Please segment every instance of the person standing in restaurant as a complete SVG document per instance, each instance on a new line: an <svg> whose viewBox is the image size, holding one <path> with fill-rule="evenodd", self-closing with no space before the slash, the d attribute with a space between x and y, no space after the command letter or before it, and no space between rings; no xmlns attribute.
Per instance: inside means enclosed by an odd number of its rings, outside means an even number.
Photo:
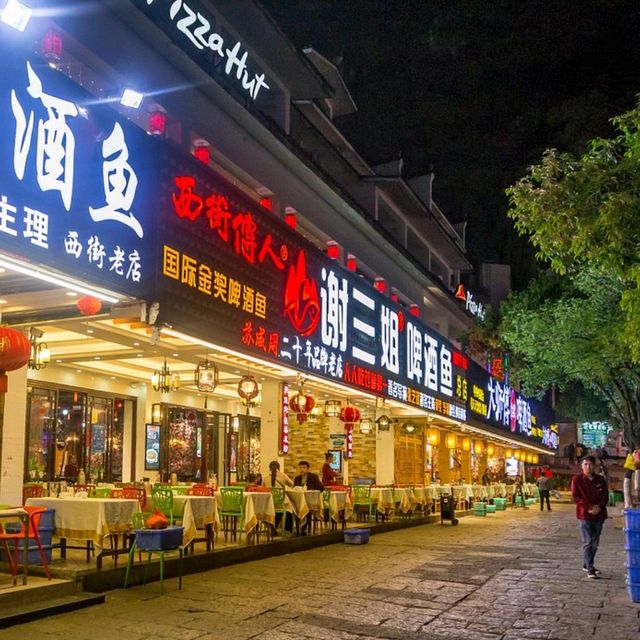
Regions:
<svg viewBox="0 0 640 640"><path fill-rule="evenodd" d="M599 571L595 568L594 563L604 522L607 517L606 505L608 501L608 486L604 477L595 473L595 457L588 455L583 458L581 462L582 472L573 477L571 486L572 496L576 504L576 513L581 533L583 556L583 570L587 572L588 578L598 578Z"/></svg>
<svg viewBox="0 0 640 640"><path fill-rule="evenodd" d="M544 502L546 499L547 509L549 511L551 511L550 502L550 478L543 474L537 478L536 483L538 487L540 496L540 510L543 511L544 509Z"/></svg>
<svg viewBox="0 0 640 640"><path fill-rule="evenodd" d="M331 464L334 460L334 455L330 452L325 453L325 461L322 467L322 482L324 486L332 486L337 484L336 478L340 474L331 467Z"/></svg>

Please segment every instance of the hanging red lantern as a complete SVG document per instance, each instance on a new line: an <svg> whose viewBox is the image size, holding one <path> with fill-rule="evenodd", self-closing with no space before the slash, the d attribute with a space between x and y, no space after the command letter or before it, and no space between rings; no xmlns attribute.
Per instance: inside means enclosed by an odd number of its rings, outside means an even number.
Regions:
<svg viewBox="0 0 640 640"><path fill-rule="evenodd" d="M345 423L345 433L346 437L345 448L345 456L348 460L353 457L353 435L354 423L360 421L360 410L356 407L348 404L343 407L340 413L340 420Z"/></svg>
<svg viewBox="0 0 640 640"><path fill-rule="evenodd" d="M291 228L295 230L297 226L297 220L296 213L293 211L286 211L284 217L284 222Z"/></svg>
<svg viewBox="0 0 640 640"><path fill-rule="evenodd" d="M18 330L6 327L0 328L0 393L7 393L8 379L5 372L19 369L28 363L31 355L31 345L28 337Z"/></svg>
<svg viewBox="0 0 640 640"><path fill-rule="evenodd" d="M339 259L340 252L340 248L337 242L333 241L328 241L326 244L326 254L328 258L335 260Z"/></svg>
<svg viewBox="0 0 640 640"><path fill-rule="evenodd" d="M193 155L204 164L209 164L211 159L210 146L205 142L195 145Z"/></svg>
<svg viewBox="0 0 640 640"><path fill-rule="evenodd" d="M55 30L52 29L47 32L42 39L41 44L41 50L44 57L51 62L59 62L61 58L63 46L63 42L61 34Z"/></svg>
<svg viewBox="0 0 640 640"><path fill-rule="evenodd" d="M310 395L300 391L299 393L290 399L289 404L291 410L297 414L296 416L298 423L302 424L307 420L307 416L315 406L315 399Z"/></svg>
<svg viewBox="0 0 640 640"><path fill-rule="evenodd" d="M92 296L85 296L77 300L76 305L81 314L86 316L95 315L101 311L102 307L102 302L98 299Z"/></svg>
<svg viewBox="0 0 640 640"><path fill-rule="evenodd" d="M380 277L376 277L374 281L374 288L378 291L383 294L386 292L386 282L384 278Z"/></svg>
<svg viewBox="0 0 640 640"><path fill-rule="evenodd" d="M262 197L260 200L260 205L264 208L270 211L272 211L273 207L273 203L271 199L268 197Z"/></svg>
<svg viewBox="0 0 640 640"><path fill-rule="evenodd" d="M349 271L356 272L357 270L357 261L356 257L352 254L348 253L347 256L346 262L346 266Z"/></svg>
<svg viewBox="0 0 640 640"><path fill-rule="evenodd" d="M148 124L148 131L151 135L163 137L166 132L166 124L167 126L166 114L162 111L156 110L149 113Z"/></svg>
<svg viewBox="0 0 640 640"><path fill-rule="evenodd" d="M418 305L416 304L411 304L409 307L409 313L415 317L419 317L420 315L420 310Z"/></svg>

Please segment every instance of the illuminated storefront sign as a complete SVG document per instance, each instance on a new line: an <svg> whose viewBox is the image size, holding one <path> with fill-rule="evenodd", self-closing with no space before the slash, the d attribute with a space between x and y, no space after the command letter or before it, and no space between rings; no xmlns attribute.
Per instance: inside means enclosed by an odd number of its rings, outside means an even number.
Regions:
<svg viewBox="0 0 640 640"><path fill-rule="evenodd" d="M94 99L58 71L51 70L43 61L23 59L15 50L8 52L0 49L3 58L3 72L0 82L0 115L3 143L0 147L0 249L24 256L31 261L56 268L92 283L106 286L118 292L141 295L149 292L155 266L150 256L152 230L149 221L151 211L149 191L153 154L146 134L118 118L114 111L93 105Z"/></svg>
<svg viewBox="0 0 640 640"><path fill-rule="evenodd" d="M264 73L250 71L248 60L248 53L240 42L224 36L216 29L214 17L196 0L133 0L134 4L144 11L173 39L177 42L212 75L220 75L221 70L227 76L234 78L242 88L255 101L262 90L269 90Z"/></svg>
<svg viewBox="0 0 640 640"><path fill-rule="evenodd" d="M469 415L501 430L507 431L515 436L538 443L551 449L558 449L559 441L558 430L553 413L546 405L533 399L526 398L510 387L508 383L501 382L475 363L471 362L467 372L467 380L470 390L468 405Z"/></svg>
<svg viewBox="0 0 640 640"><path fill-rule="evenodd" d="M486 314L486 310L482 303L475 300L473 294L467 290L465 291L464 285L460 284L457 289L455 295L456 298L462 300L465 304L465 308L470 314L475 316L482 321L484 321Z"/></svg>
<svg viewBox="0 0 640 640"><path fill-rule="evenodd" d="M164 199L162 226L165 236L158 281L162 320L201 336L206 329L224 346L278 360L284 364L463 421L466 417L467 387L465 373L469 360L445 340L359 278L339 267L276 217L191 158L180 161L182 171L170 177L170 189Z"/></svg>

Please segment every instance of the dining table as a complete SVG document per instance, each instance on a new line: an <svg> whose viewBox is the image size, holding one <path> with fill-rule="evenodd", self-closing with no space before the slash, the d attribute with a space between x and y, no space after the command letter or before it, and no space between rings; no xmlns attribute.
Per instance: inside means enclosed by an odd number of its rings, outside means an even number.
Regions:
<svg viewBox="0 0 640 640"><path fill-rule="evenodd" d="M184 531L182 547L185 547L196 539L198 529L205 530L205 540L207 544L207 552L213 548L214 532L218 532L219 526L218 506L216 499L212 496L186 495L174 494L173 499L175 515L181 518Z"/></svg>
<svg viewBox="0 0 640 640"><path fill-rule="evenodd" d="M139 502L134 499L92 498L61 494L61 497L35 498L28 498L26 502L27 506L41 506L54 510L54 530L60 541L61 558L66 559L67 539L79 540L93 543L97 550L96 559L97 568L101 570L103 557L112 555L117 562L117 555L128 552L125 548L119 549L117 545L118 536L132 532L132 515L139 510ZM105 543L110 537L115 543L111 549L105 549Z"/></svg>
<svg viewBox="0 0 640 640"><path fill-rule="evenodd" d="M0 508L0 520L20 521L24 535L23 544L23 571L22 584L26 586L28 579L28 564L29 542L29 514L24 508L18 507L13 508Z"/></svg>
<svg viewBox="0 0 640 640"><path fill-rule="evenodd" d="M371 498L375 505L378 512L383 515L392 515L395 510L395 506L396 502L394 496L394 491L393 487L371 487Z"/></svg>
<svg viewBox="0 0 640 640"><path fill-rule="evenodd" d="M265 522L271 525L275 525L275 506L272 495L270 491L243 491L243 497L244 519L243 529L248 539L250 534L256 529L260 522ZM218 490L215 495L218 509L220 509L222 502L221 494Z"/></svg>
<svg viewBox="0 0 640 640"><path fill-rule="evenodd" d="M337 523L345 522L351 518L352 512L352 503L349 491L331 490L329 494L328 506L330 519Z"/></svg>

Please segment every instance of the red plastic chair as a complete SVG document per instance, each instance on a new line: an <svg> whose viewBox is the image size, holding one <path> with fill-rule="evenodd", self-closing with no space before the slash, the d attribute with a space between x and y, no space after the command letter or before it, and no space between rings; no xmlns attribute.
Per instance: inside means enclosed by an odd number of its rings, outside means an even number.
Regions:
<svg viewBox="0 0 640 640"><path fill-rule="evenodd" d="M73 489L74 495L78 493L79 492L86 492L89 496L91 492L91 491L96 488L96 484L74 484Z"/></svg>
<svg viewBox="0 0 640 640"><path fill-rule="evenodd" d="M20 563L20 557L23 545L20 543L24 541L24 526L21 522L19 531L5 532L0 524L0 537L13 579L14 587L17 583L17 579L18 567ZM47 560L39 536L39 526L42 513L47 511L46 507L26 506L22 508L29 513L28 538L35 541L39 551L43 567L48 580L52 579L50 574ZM8 546L11 540L14 544L13 553Z"/></svg>
<svg viewBox="0 0 640 640"><path fill-rule="evenodd" d="M134 499L138 500L140 507L140 511L143 512L145 511L147 498L145 489L136 487L123 487L121 490L121 495L117 497L124 499Z"/></svg>
<svg viewBox="0 0 640 640"><path fill-rule="evenodd" d="M22 492L22 504L24 505L27 499L32 498L39 498L43 497L44 493L44 487L41 485L24 485Z"/></svg>
<svg viewBox="0 0 640 640"><path fill-rule="evenodd" d="M215 494L213 488L206 485L194 485L188 489L187 494L194 496L207 496L211 497Z"/></svg>

